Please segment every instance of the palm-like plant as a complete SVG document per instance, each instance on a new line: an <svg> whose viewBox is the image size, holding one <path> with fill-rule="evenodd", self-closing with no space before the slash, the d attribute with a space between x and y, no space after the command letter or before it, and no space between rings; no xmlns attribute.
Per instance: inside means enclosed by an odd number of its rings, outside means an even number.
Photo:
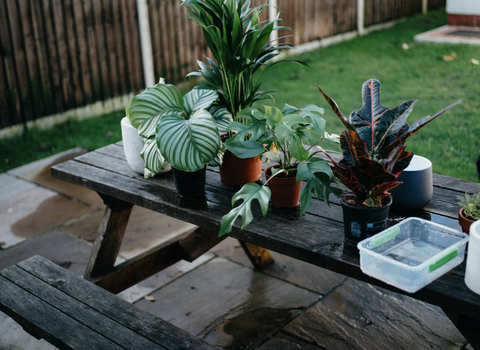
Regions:
<svg viewBox="0 0 480 350"><path fill-rule="evenodd" d="M268 41L272 31L289 28L276 24L281 22L280 18L265 23L260 21L259 16L267 5L250 8L251 0L184 0L181 6L186 6L189 18L198 23L202 28L208 46L213 55L214 60L207 58L208 64L198 61L200 69L187 75L203 77L207 82L199 87L216 91L220 98L220 104L225 106L234 119L241 110L251 106L254 102L268 97L268 92L263 93L259 92L260 84L254 82L254 73L269 60L279 55L279 50L293 47L289 44L280 44Z"/></svg>

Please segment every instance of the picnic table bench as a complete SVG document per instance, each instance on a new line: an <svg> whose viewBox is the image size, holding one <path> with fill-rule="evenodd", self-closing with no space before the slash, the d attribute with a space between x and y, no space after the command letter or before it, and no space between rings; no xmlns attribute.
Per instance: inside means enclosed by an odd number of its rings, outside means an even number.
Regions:
<svg viewBox="0 0 480 350"><path fill-rule="evenodd" d="M167 350L208 350L214 348L204 341L137 307L86 280L79 277L46 259L39 256L35 256L0 271L0 310L14 319L29 333L38 339L43 338L60 349L93 350L128 349L133 350L145 349Z"/></svg>
<svg viewBox="0 0 480 350"><path fill-rule="evenodd" d="M107 206L96 239L85 277L101 287L116 293L133 285L182 259L192 261L220 242L225 237L217 238L222 217L230 211L232 194L239 189L223 185L219 177L218 168L208 168L206 179L206 194L204 199L186 199L179 197L176 191L172 174L163 174L152 179L145 179L131 170L125 158L122 142L104 147L52 167L52 176L95 191L102 197ZM315 200L306 215L299 220L299 209L270 209L265 219L258 208L253 210L256 218L243 232L238 221L230 235L239 240L256 267L261 267L271 262L270 250L328 269L332 271L400 293L441 307L447 315L474 348L480 349L480 296L469 290L464 283L465 262L461 265L414 294L404 292L362 273L360 268L358 250L344 244L343 223L341 207L333 197L330 207L320 200ZM198 226L194 232L169 241L119 265L114 265L133 204L138 205ZM392 225L410 215L430 220L460 230L457 220L458 211L457 196L467 193L479 193L479 184L450 177L434 174L434 196L430 204L421 211L410 214L391 212L388 223Z"/></svg>

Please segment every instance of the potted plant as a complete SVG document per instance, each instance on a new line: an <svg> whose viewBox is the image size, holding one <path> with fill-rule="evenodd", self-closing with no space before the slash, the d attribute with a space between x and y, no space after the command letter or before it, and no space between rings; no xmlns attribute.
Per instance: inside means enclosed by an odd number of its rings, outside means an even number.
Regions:
<svg viewBox="0 0 480 350"><path fill-rule="evenodd" d="M179 90L174 85L164 84L162 80L159 84L148 88L142 93L134 97L126 109L127 115L138 132L145 140L142 155L147 169L154 173L161 171L164 161L170 162L178 192L184 197L198 197L204 195L205 173L205 165L216 158L220 147L219 131L216 120L207 109L211 107L213 102L219 98L215 91L195 88L183 97Z"/></svg>
<svg viewBox="0 0 480 350"><path fill-rule="evenodd" d="M459 223L462 228L462 232L469 234L470 227L473 222L480 219L480 192L475 195L470 195L467 193L462 197L458 197L461 208L459 211Z"/></svg>
<svg viewBox="0 0 480 350"><path fill-rule="evenodd" d="M239 199L243 199L243 203L233 209L223 217L219 236L229 233L236 219L240 216L243 220L242 230L252 221L251 204L255 198L259 201L264 217L267 212L270 198L273 206L280 207L290 207L297 206L301 202L301 217L312 204L311 194L315 195L329 204L329 196L332 192L337 197L342 191L339 187L331 187L336 181L326 160L314 156L319 152L313 147L326 139L335 141L335 137L325 133L325 121L322 117L324 110L314 105L309 105L299 109L286 104L282 110L269 106L261 108L249 108L242 111L240 115L248 124L234 122L229 125L228 131L235 131L234 135L225 143L225 147L238 157L265 157L268 162L273 161L279 163L266 169L265 173L267 181L262 185L255 183L249 183L243 186L233 197L232 202L233 207ZM302 180L306 181L305 187L301 188Z"/></svg>
<svg viewBox="0 0 480 350"><path fill-rule="evenodd" d="M259 92L261 83L254 81L254 75L261 67L265 68L267 61L279 55L282 49L294 47L291 45L268 41L272 31L289 28L277 24L281 22L280 18L270 21L262 22L259 17L261 13L268 5L262 5L250 9L251 0L184 0L181 6L186 6L189 18L193 20L201 26L208 46L214 59L207 58L208 65L198 60L199 70L186 75L202 77L207 81L199 87L216 91L219 95L219 105L225 107L231 115L232 120L242 121L237 116L243 109L251 107L254 102L270 97L268 92ZM260 180L262 163L258 157L245 158L239 159L226 150L220 169L221 180L228 185L242 185L249 182L254 182ZM224 135L223 142L232 135Z"/></svg>
<svg viewBox="0 0 480 350"><path fill-rule="evenodd" d="M395 180L401 172L409 165L414 153L405 151L405 142L407 138L459 102L454 103L432 116L422 118L410 126L406 121L417 100L408 100L392 109L382 106L380 102L380 81L373 79L365 81L362 88L363 104L361 109L352 112L348 120L344 117L336 103L319 87L320 91L345 127L340 136L340 141L343 158L337 163L331 158L333 174L351 191L345 192L340 198L343 209L344 221L345 239L348 243L355 244L368 237L385 229L389 208L392 202L391 197L388 191L401 183Z"/></svg>

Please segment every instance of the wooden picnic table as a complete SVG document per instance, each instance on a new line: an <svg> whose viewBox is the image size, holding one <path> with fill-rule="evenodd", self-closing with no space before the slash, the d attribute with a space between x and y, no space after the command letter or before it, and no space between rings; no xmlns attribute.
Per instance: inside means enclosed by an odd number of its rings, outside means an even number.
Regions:
<svg viewBox="0 0 480 350"><path fill-rule="evenodd" d="M86 270L85 278L110 291L117 293L181 260L193 261L224 239L217 237L222 217L231 210L231 197L238 189L224 185L220 180L218 168L208 168L206 179L206 194L204 199L185 199L178 196L171 173L162 174L152 179L146 179L131 170L125 158L122 143L118 142L52 167L52 176L95 191L101 196L107 206L94 245L91 257ZM344 243L342 211L338 201L332 199L331 207L319 200L315 200L306 215L299 220L299 209L270 209L266 217L262 217L259 206L253 209L255 220L244 230L240 230L241 222L237 222L230 236L239 240L255 267L261 268L271 261L270 250L316 265L329 270L439 306L446 314L475 349L480 349L480 296L470 291L464 282L465 262L414 294L410 294L363 274L360 268L358 250ZM194 232L169 240L150 250L118 265L114 265L133 205L138 205L198 226ZM434 174L434 196L430 204L421 211L409 214L391 212L388 225L393 225L408 216L416 216L460 230L457 219L459 209L457 196L479 192L479 184L441 175Z"/></svg>

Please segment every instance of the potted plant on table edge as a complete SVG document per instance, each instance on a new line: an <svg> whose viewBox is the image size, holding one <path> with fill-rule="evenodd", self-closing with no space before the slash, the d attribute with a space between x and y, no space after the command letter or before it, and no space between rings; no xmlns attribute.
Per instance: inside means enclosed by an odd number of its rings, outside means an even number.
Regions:
<svg viewBox="0 0 480 350"><path fill-rule="evenodd" d="M459 211L459 223L462 228L462 232L469 234L470 227L475 220L480 220L480 192L475 195L470 195L467 193L462 197L458 197L461 208Z"/></svg>
<svg viewBox="0 0 480 350"><path fill-rule="evenodd" d="M249 157L253 156L264 157L269 161L278 162L278 165L271 166L265 170L267 181L262 185L255 183L247 183L232 197L232 207L240 198L244 202L233 209L222 218L219 236L230 233L234 223L238 217L242 217L243 221L242 230L254 219L250 208L254 199L259 201L263 216L267 214L270 197L273 206L280 207L295 207L301 201L301 209L300 218L312 204L312 193L329 204L329 196L332 192L337 197L342 191L339 187L331 187L336 181L326 160L317 157L313 147L325 139L336 141L335 137L325 132L325 121L322 117L324 110L314 105L309 105L299 109L286 104L282 110L269 106L245 109L238 115L248 121L247 125L236 122L231 123L227 130L236 132L225 144L225 147L238 157ZM301 189L302 180L306 180L306 185ZM292 198L284 198L289 194Z"/></svg>
<svg viewBox="0 0 480 350"><path fill-rule="evenodd" d="M250 8L251 0L184 0L181 5L187 8L188 17L193 20L201 26L208 46L215 60L207 58L208 64L197 61L200 69L187 75L203 77L206 81L200 88L209 89L217 92L219 96L219 105L225 107L231 115L231 119L242 122L237 116L243 109L250 107L257 101L269 98L269 92L259 92L261 83L254 83L254 74L261 68L267 68L266 62L279 55L281 50L294 47L292 45L269 41L269 37L273 31L290 28L276 24L282 21L278 17L272 21L262 22L259 17L268 4ZM222 182L228 185L239 185L260 180L261 175L262 163L259 157L243 158L238 158L226 149L223 155L222 163L220 167L220 175ZM224 141L233 134L224 135ZM298 61L293 62L304 64Z"/></svg>
<svg viewBox="0 0 480 350"><path fill-rule="evenodd" d="M219 97L215 91L195 88L183 97L180 92L174 85L164 84L162 79L157 85L148 88L142 93L134 97L131 102L126 108L126 113L133 126L138 129L138 133L145 139L142 154L147 169L154 173L160 172L165 161L171 164L177 190L184 197L201 197L204 193L206 164L213 161L217 157L220 147L219 129L217 123L222 124L224 115L216 109L213 116L208 110Z"/></svg>
<svg viewBox="0 0 480 350"><path fill-rule="evenodd" d="M410 126L406 121L417 100L407 100L393 109L382 106L380 100L380 82L374 78L365 82L362 87L363 107L359 110L353 111L350 115L349 120L342 114L337 104L317 85L320 91L345 127L340 136L340 141L343 158L337 163L325 152L332 162L332 170L335 175L350 191L346 192L339 198L343 209L345 239L347 243L355 244L368 237L385 229L389 208L392 202L391 197L388 191L401 183L395 180L401 172L409 165L413 153L405 151L405 142L411 135L455 105L460 102L454 103L432 116L423 117Z"/></svg>

